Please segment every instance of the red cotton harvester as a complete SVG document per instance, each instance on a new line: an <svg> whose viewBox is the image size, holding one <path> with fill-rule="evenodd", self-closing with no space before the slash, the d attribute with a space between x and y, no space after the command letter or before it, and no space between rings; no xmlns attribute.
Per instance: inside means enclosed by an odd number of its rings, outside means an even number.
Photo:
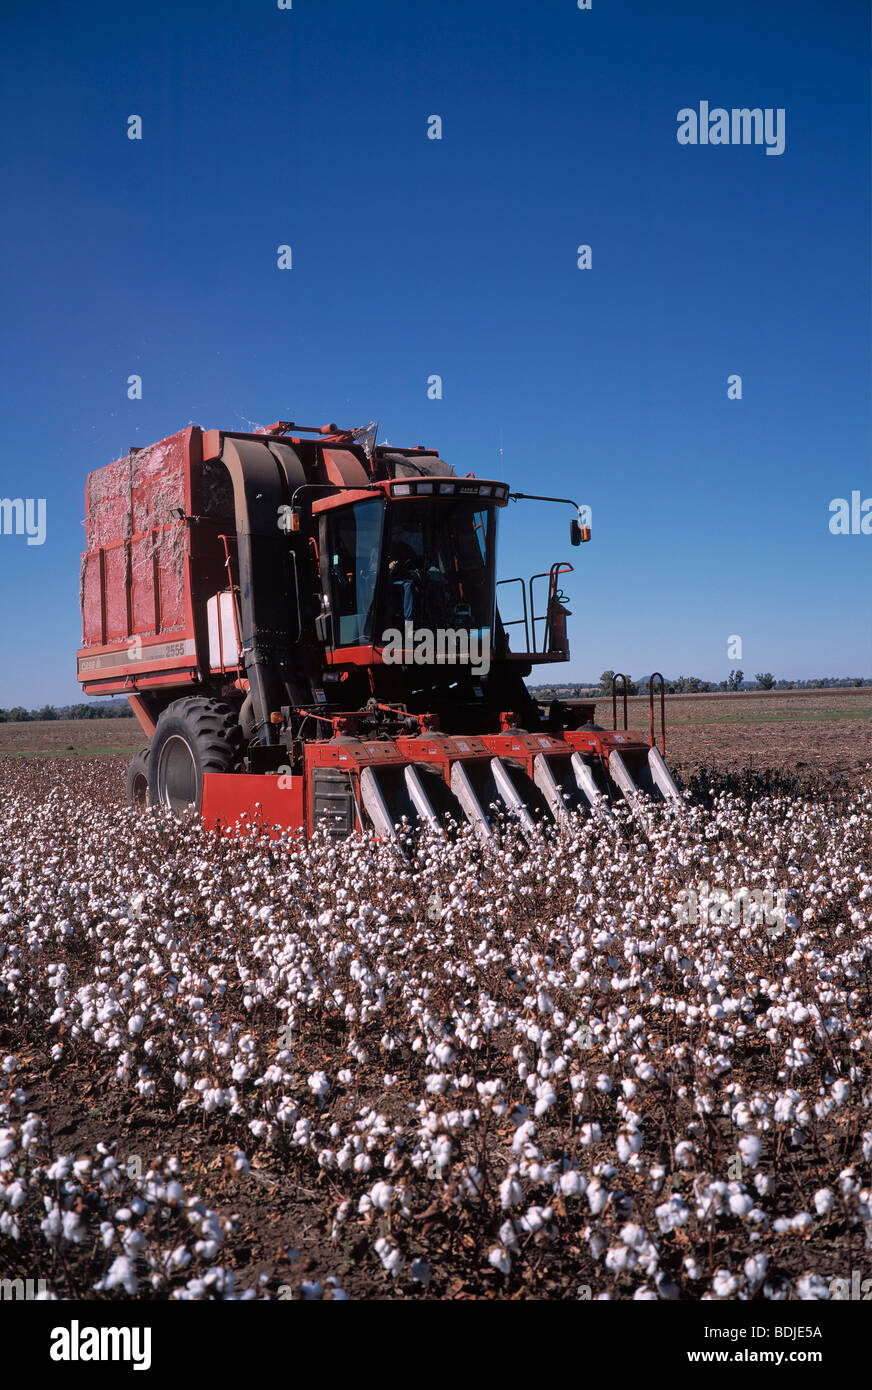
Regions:
<svg viewBox="0 0 872 1390"><path fill-rule="evenodd" d="M540 820L562 822L573 809L603 814L621 796L644 821L643 797L679 799L654 737L652 678L649 739L624 729L604 730L593 723L594 703L536 702L523 684L533 665L569 660L562 578L573 566L560 562L538 576L495 581L497 514L512 499L571 502L511 492L505 482L458 476L433 450L374 445L374 430L311 429L283 421L255 433L189 428L89 474L86 491L86 548L81 571L82 642L77 675L87 695L126 694L149 743L130 763L126 788L132 805L198 810L209 825L231 830L238 821L308 834L323 826L336 839L367 828L392 839L403 817L422 826L468 820L483 840L492 835L495 806L514 815L529 835ZM497 588L517 603L519 616L503 621L496 604ZM591 533L573 517L570 540L577 545Z"/></svg>

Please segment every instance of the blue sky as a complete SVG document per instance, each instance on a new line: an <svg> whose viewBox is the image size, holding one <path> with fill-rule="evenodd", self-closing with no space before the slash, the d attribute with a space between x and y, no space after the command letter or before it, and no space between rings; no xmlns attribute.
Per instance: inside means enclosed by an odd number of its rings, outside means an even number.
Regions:
<svg viewBox="0 0 872 1390"><path fill-rule="evenodd" d="M297 0L289 12L272 3L72 4L4 14L2 291L7 329L1 361L4 396L0 497L46 497L47 535L42 547L0 533L3 661L0 705L74 700L85 473L190 423L234 429L279 418L357 425L376 418L390 443L435 446L460 471L507 478L519 490L571 495L593 507L593 543L569 549L568 510L518 502L503 514L500 574L530 573L569 558L571 677L597 676L604 667L723 678L734 665L787 677L872 673L872 536L829 534L830 499L872 494L870 470L870 32L866 0L721 4L608 0L520 3ZM678 110L709 106L785 108L786 150L771 157L762 146L679 146ZM277 269L277 246L293 246L293 270ZM143 376L143 400L126 399L130 374ZM127 117L142 116L143 140L127 139ZM578 244L592 246L592 270L576 267ZM742 400L727 400L730 374L742 374ZM427 139L427 118L442 117L443 140ZM430 375L443 377L443 399L427 399ZM728 659L729 636L742 636L742 661Z"/></svg>

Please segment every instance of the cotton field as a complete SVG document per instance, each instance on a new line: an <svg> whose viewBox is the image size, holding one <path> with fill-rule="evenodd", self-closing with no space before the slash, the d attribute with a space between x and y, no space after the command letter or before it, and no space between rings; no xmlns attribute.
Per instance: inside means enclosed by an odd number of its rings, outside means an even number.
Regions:
<svg viewBox="0 0 872 1390"><path fill-rule="evenodd" d="M0 1278L44 1280L42 1297L301 1298L831 1299L857 1268L872 1276L872 1006L872 789L757 799L717 793L677 809L652 807L649 838L622 812L612 826L585 819L530 846L510 824L490 847L466 833L420 840L405 857L374 839L335 843L214 837L195 822L122 809L117 763L96 759L0 763Z"/></svg>

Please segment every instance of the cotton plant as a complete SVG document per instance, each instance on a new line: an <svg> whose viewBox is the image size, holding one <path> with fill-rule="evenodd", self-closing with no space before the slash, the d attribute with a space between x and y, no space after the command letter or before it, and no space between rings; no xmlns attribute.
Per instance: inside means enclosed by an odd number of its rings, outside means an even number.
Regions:
<svg viewBox="0 0 872 1390"><path fill-rule="evenodd" d="M405 865L377 839L214 838L202 825L157 813L146 818L60 786L49 802L34 801L20 769L6 769L0 813L0 1020L16 1040L40 1017L53 1066L101 1066L141 1110L199 1124L224 1147L237 1182L264 1166L328 1193L328 1228L336 1243L364 1240L372 1276L403 1295L445 1289L453 1259L498 1290L521 1288L571 1248L598 1292L624 1298L744 1297L753 1285L778 1296L783 1284L756 1261L822 1232L837 1214L862 1242L872 1225L868 1187L871 1091L865 1069L872 1033L865 978L872 946L872 794L860 789L834 803L771 796L750 807L724 793L706 806L652 807L648 839L620 806L611 825L572 815L565 829L528 844L510 823L485 847L470 830L418 839ZM38 1195L18 1176L10 1156L38 1152L40 1118L27 1115L23 1050L7 1042L0 1063L0 1231L78 1249L91 1226L57 1192L94 1174L58 1168ZM227 1233L203 1216L150 1267L143 1215L119 1219L112 1210L97 1225L102 1296L125 1296L168 1278L177 1298L243 1296L220 1262ZM746 888L785 892L791 909L776 936L754 909L680 912L690 885L739 903ZM787 1210L776 1178L782 1153L803 1153L803 1198ZM679 1272L666 1260L677 1231L695 1253ZM97 1159L100 1184L125 1183L104 1155Z"/></svg>

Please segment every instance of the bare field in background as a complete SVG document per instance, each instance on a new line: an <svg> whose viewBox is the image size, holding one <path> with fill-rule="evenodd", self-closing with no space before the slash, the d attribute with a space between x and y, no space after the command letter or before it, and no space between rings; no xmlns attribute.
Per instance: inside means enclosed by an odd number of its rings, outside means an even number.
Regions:
<svg viewBox="0 0 872 1390"><path fill-rule="evenodd" d="M667 761L688 770L701 763L725 771L748 767L795 770L802 775L841 773L853 780L863 781L872 774L872 688L668 696L666 702L667 726ZM128 758L147 741L135 720L121 718L95 720L0 723L0 757L73 756L87 754ZM647 736L649 717L647 696L631 698L628 703L628 725ZM598 701L595 720L604 727L612 727L611 700Z"/></svg>
<svg viewBox="0 0 872 1390"><path fill-rule="evenodd" d="M805 777L818 773L842 773L853 781L865 781L872 773L872 688L666 696L666 762L688 770L700 763L724 771L744 768L793 770ZM649 703L647 695L628 699L628 726L647 736L649 725ZM597 702L596 723L612 728L611 699ZM655 700L655 728L659 742L659 700ZM622 724L622 703L618 700L618 724Z"/></svg>
<svg viewBox="0 0 872 1390"><path fill-rule="evenodd" d="M130 718L107 718L105 719L8 722L0 724L0 757L32 757L90 755L98 754L130 757L134 752L145 744L146 740L137 721Z"/></svg>

